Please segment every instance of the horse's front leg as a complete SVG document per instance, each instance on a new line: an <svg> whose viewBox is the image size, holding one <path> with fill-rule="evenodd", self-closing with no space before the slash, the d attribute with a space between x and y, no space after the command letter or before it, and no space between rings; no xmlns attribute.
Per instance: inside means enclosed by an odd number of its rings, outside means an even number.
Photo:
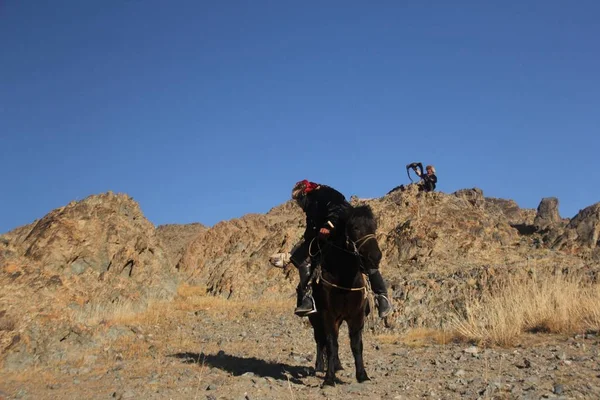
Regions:
<svg viewBox="0 0 600 400"><path fill-rule="evenodd" d="M328 362L327 369L325 377L324 385L335 386L336 360L337 359L339 364L338 349L338 343L339 327L340 323L338 321L334 321L327 317L325 324Z"/></svg>
<svg viewBox="0 0 600 400"><path fill-rule="evenodd" d="M324 333L318 335L315 331L316 354L315 369L315 375L319 372L324 372L326 363L327 352L326 347L326 338Z"/></svg>
<svg viewBox="0 0 600 400"><path fill-rule="evenodd" d="M361 310L360 314L356 316L353 320L348 323L349 332L351 348L354 357L355 363L356 378L358 382L362 382L370 380L365 370L363 356L363 344L362 335L364 324L364 312Z"/></svg>
<svg viewBox="0 0 600 400"><path fill-rule="evenodd" d="M315 373L325 371L326 355L326 337L325 333L324 326L321 314L318 313L309 315L309 319L313 328L314 337L316 345L316 352Z"/></svg>
<svg viewBox="0 0 600 400"><path fill-rule="evenodd" d="M334 367L336 372L344 369L339 358L339 355L336 351L336 353L334 356Z"/></svg>
<svg viewBox="0 0 600 400"><path fill-rule="evenodd" d="M317 348L315 368L315 374L319 372L325 372L326 358L327 357L326 352L326 346L325 341L324 339L322 343L317 343Z"/></svg>

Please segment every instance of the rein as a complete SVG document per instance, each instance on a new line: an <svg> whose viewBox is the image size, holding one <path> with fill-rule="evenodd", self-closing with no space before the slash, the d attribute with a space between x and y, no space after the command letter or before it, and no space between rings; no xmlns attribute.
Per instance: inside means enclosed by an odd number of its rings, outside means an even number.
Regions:
<svg viewBox="0 0 600 400"><path fill-rule="evenodd" d="M321 254L321 249L316 235L311 241L309 244L309 255L312 259L312 257L316 257L320 252ZM318 249L313 255L311 248L312 249L313 244L315 241L316 239L317 243L316 245Z"/></svg>
<svg viewBox="0 0 600 400"><path fill-rule="evenodd" d="M355 242L354 241L355 248L357 243L360 243L358 247L356 248L357 252L368 240L377 238L375 234L369 234L359 239Z"/></svg>
<svg viewBox="0 0 600 400"><path fill-rule="evenodd" d="M364 298L367 298L368 294L368 289L366 285L360 287L352 288L343 287L328 281L322 276L321 264L313 272L310 281L314 279L317 284L321 281L328 286L347 291L364 291ZM348 239L354 248L354 251L350 251L331 242L327 242L327 245L351 254L359 255L360 248L368 241L376 238L376 234L368 234L355 241ZM309 247L309 257L315 257L322 252L317 236L311 240ZM312 251L312 247L316 240L317 251L314 254Z"/></svg>
<svg viewBox="0 0 600 400"><path fill-rule="evenodd" d="M352 291L364 291L364 298L366 298L368 293L367 291L367 287L368 286L364 285L360 287L352 288L343 287L328 281L324 278L323 279L321 268L319 265L318 270L319 271L315 271L316 278L316 282L318 285L320 281L321 281L328 286L336 288L341 290Z"/></svg>
<svg viewBox="0 0 600 400"><path fill-rule="evenodd" d="M354 241L347 239L354 247L354 251L350 251L331 242L327 242L326 244L344 252L357 255L360 249L368 240L377 238L375 234L368 234ZM317 255L322 251L317 241L317 245L319 248L317 252L313 254L311 251L312 245L316 238L313 238L309 246L309 255L313 257Z"/></svg>

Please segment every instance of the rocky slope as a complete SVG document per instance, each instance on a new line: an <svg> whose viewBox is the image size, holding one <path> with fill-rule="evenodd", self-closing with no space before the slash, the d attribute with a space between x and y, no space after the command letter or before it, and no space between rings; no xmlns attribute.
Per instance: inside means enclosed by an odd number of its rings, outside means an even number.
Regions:
<svg viewBox="0 0 600 400"><path fill-rule="evenodd" d="M128 196L107 193L69 204L51 212L37 222L0 236L0 324L6 327L0 330L0 346L9 356L23 361L25 366L36 360L44 361L48 357L65 357L64 351L55 351L67 337L79 337L83 328L78 323L124 308L142 310L153 300L173 298L178 285L178 279L154 227L144 216L137 203Z"/></svg>
<svg viewBox="0 0 600 400"><path fill-rule="evenodd" d="M155 227L144 217L137 203L127 196L106 193L54 210L40 220L0 236L0 357L12 368L24 368L36 362L49 362L54 359L77 358L91 346L101 346L111 326L101 324L116 313L142 311L151 301L171 299L180 283L204 287L208 294L232 300L292 298L297 280L296 272L291 266L283 270L273 268L268 262L270 254L289 250L302 235L304 220L301 211L291 202L277 206L265 214L252 214L207 228L199 224ZM600 203L588 207L570 220L561 219L553 210L558 204L546 201L537 211L521 209L511 200L486 198L480 189L465 189L452 194L419 193L411 187L406 192L395 192L381 198L368 200L352 199L353 204L366 203L372 207L379 223L377 237L383 252L382 271L389 284L397 310L388 320L387 329L403 330L416 327L442 328L452 315L463 307L465 296L489 291L500 281L535 274L579 274L586 279L595 279L599 266Z"/></svg>
<svg viewBox="0 0 600 400"><path fill-rule="evenodd" d="M169 255L169 259L174 266L177 263L181 257L184 251L192 240L201 233L206 231L208 228L202 224L196 223L190 224L173 224L161 225L156 228L156 233L162 242Z"/></svg>
<svg viewBox="0 0 600 400"><path fill-rule="evenodd" d="M531 273L548 274L565 271L586 273L597 268L598 263L589 257L595 250L593 230L598 226L598 216L592 211L583 210L565 229L566 222L562 219L551 220L542 230L535 227L534 220L546 215L544 210L521 210L514 201L484 197L480 189L465 189L452 194L436 193L422 194L410 189L404 192L394 192L382 198L368 200L352 199L354 204L365 203L372 207L378 220L378 240L383 251L382 270L399 307L389 323L398 328L443 325L451 314L461 307L465 294L473 289L482 292L500 280ZM248 215L242 218L220 223L197 236L185 250L177 266L188 282L205 285L210 293L236 299L268 297L292 294L296 280L295 271L290 267L282 274L267 263L270 254L290 250L303 232L303 214L292 202L271 209L266 215ZM546 240L550 232L556 242L550 243ZM557 248L573 250L557 252Z"/></svg>

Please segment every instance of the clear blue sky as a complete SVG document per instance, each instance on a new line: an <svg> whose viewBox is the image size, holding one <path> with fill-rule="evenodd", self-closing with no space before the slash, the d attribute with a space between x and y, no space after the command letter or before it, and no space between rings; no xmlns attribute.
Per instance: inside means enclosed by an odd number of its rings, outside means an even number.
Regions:
<svg viewBox="0 0 600 400"><path fill-rule="evenodd" d="M542 197L558 196L562 216L571 217L583 208L600 200L600 30L598 1L380 1L254 1L149 0L57 1L0 0L0 164L2 188L0 195L0 233L24 225L69 202L107 191L126 192L139 202L146 216L155 224L200 222L208 225L253 212L263 213L288 199L292 185L303 178L332 185L348 196L379 197L398 184L409 182L403 166L413 161L436 165L441 192L479 186L487 196L515 199L521 207L536 208Z"/></svg>

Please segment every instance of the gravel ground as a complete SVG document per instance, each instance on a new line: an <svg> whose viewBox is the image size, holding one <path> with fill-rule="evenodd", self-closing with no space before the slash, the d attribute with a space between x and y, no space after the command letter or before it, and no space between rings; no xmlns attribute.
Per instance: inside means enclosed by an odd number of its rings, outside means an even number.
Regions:
<svg viewBox="0 0 600 400"><path fill-rule="evenodd" d="M152 322L122 325L134 333L117 339L95 354L93 349L79 362L37 366L24 371L0 372L0 398L11 399L325 399L366 398L371 399L412 399L423 398L442 399L477 398L510 399L596 399L600 398L600 337L594 334L583 334L565 337L542 334L528 335L514 348L480 348L467 343L436 344L424 337L411 342L401 335L387 334L380 320L376 335L370 330L365 331L364 350L366 369L372 381L357 383L354 378L354 366L346 330L342 329L340 340L340 357L346 370L338 372L339 382L333 387L322 388L323 375L314 376L313 368L315 353L311 330L306 320L293 316L292 307L268 311L248 305L244 311L233 317L224 310L173 311Z"/></svg>

